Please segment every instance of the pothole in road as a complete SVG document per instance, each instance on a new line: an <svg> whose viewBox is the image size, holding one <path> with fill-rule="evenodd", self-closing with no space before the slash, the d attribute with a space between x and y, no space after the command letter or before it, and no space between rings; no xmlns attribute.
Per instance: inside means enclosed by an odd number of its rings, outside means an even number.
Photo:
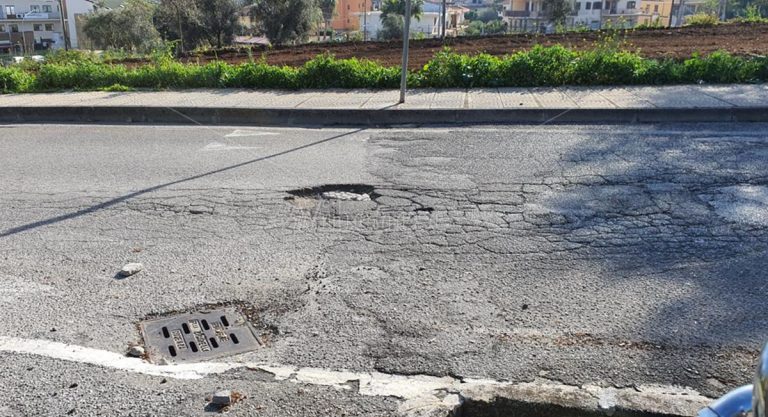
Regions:
<svg viewBox="0 0 768 417"><path fill-rule="evenodd" d="M664 413L649 411L643 411L621 407L611 407L604 409L592 408L582 405L564 406L557 403L563 403L564 398L553 398L539 403L501 397L482 399L465 398L462 404L449 415L465 417L497 417L501 416L510 417L604 417L608 416L615 417L670 417L679 416L680 412ZM572 398L565 397L565 403L572 402Z"/></svg>
<svg viewBox="0 0 768 417"><path fill-rule="evenodd" d="M318 200L323 201L372 201L379 197L373 186L364 184L329 184L325 185L288 191L289 196L284 199L301 208L310 208L314 206Z"/></svg>
<svg viewBox="0 0 768 417"><path fill-rule="evenodd" d="M149 360L154 363L167 362L195 362L242 353L257 349L261 344L253 328L244 315L231 306L222 308L206 309L142 321L139 325L145 343L145 347Z"/></svg>

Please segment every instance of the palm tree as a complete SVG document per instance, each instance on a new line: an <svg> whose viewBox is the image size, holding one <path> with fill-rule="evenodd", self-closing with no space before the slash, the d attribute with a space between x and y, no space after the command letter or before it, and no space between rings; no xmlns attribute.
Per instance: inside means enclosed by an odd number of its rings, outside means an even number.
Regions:
<svg viewBox="0 0 768 417"><path fill-rule="evenodd" d="M403 17L405 13L405 0L384 0L381 5L380 9L382 13L381 15L382 19L391 14ZM422 17L424 0L411 0L411 16L418 20Z"/></svg>
<svg viewBox="0 0 768 417"><path fill-rule="evenodd" d="M381 18L383 29L382 34L384 38L392 39L402 37L406 4L406 0L384 0L381 5ZM423 6L424 0L411 0L411 16L419 21L423 14Z"/></svg>

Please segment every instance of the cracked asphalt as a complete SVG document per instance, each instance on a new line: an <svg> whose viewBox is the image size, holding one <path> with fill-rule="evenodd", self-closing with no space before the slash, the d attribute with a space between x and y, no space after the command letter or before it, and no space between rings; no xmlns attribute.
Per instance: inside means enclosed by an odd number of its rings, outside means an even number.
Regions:
<svg viewBox="0 0 768 417"><path fill-rule="evenodd" d="M31 125L0 126L0 336L49 340L117 352L140 340L136 323L147 317L218 302L250 305L266 346L231 359L344 370L496 379L517 382L545 378L569 384L594 383L622 387L644 384L680 384L712 397L749 381L759 349L768 338L766 306L768 256L768 126L755 124L580 126L490 126L478 128L310 129L210 127ZM232 415L394 415L397 399L359 396L352 392L268 381L244 369L199 380L160 382L161 378L9 352L0 354L0 393L5 399L3 416L92 415L204 415L206 393L220 387L240 390L249 397L230 411ZM368 190L370 201L347 201L322 198L322 190ZM120 280L114 275L126 262L143 262L144 272Z"/></svg>

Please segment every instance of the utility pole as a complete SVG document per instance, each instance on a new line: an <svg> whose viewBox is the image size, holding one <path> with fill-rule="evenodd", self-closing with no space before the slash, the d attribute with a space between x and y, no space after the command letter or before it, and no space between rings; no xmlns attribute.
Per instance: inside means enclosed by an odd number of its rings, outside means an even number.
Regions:
<svg viewBox="0 0 768 417"><path fill-rule="evenodd" d="M442 23L441 38L444 42L446 35L446 26L447 4L447 0L442 0L442 14L441 19Z"/></svg>
<svg viewBox="0 0 768 417"><path fill-rule="evenodd" d="M727 0L720 0L720 8L721 14L720 19L721 21L725 21L726 20L726 16Z"/></svg>
<svg viewBox="0 0 768 417"><path fill-rule="evenodd" d="M65 22L65 13L64 0L58 0L60 15L60 21L62 25L62 28L64 40L64 45L65 51L69 51L69 38L67 25Z"/></svg>
<svg viewBox="0 0 768 417"><path fill-rule="evenodd" d="M363 5L363 42L367 42L367 12L368 14L367 0L364 0Z"/></svg>
<svg viewBox="0 0 768 417"><path fill-rule="evenodd" d="M680 2L678 6L677 21L677 26L680 27L683 25L684 14L685 10L684 11L685 5L685 0L680 0Z"/></svg>
<svg viewBox="0 0 768 417"><path fill-rule="evenodd" d="M401 74L401 87L399 103L404 103L405 101L407 85L408 60L409 38L411 14L411 0L405 0L404 22L403 31L403 50Z"/></svg>
<svg viewBox="0 0 768 417"><path fill-rule="evenodd" d="M674 0L671 0L671 2L669 14L669 20L668 27L672 28L672 21L674 9Z"/></svg>

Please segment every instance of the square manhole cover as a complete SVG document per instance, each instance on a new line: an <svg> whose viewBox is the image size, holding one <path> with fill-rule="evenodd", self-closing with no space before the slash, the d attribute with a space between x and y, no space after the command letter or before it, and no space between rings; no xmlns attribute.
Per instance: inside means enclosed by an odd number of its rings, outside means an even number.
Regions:
<svg viewBox="0 0 768 417"><path fill-rule="evenodd" d="M179 314L174 316L143 321L140 325L140 329L143 335L150 361L157 362L162 358L172 362L194 362L251 351L258 347L259 343L251 327L242 315L230 308Z"/></svg>

